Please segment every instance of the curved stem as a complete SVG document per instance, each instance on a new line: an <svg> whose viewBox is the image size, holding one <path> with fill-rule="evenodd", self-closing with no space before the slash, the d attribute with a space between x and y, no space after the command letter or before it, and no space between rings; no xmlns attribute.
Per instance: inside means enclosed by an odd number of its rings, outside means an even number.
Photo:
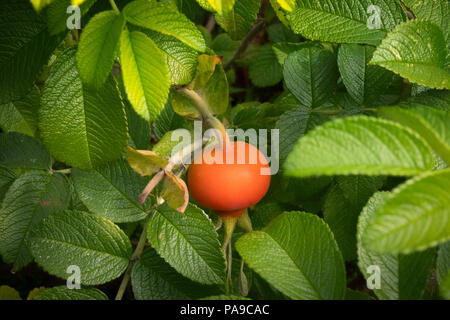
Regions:
<svg viewBox="0 0 450 320"><path fill-rule="evenodd" d="M224 126L211 112L207 103L196 91L185 88L180 88L179 91L186 95L194 101L197 109L201 115L203 120L212 128L218 129L224 138L227 139L227 134Z"/></svg>
<svg viewBox="0 0 450 320"><path fill-rule="evenodd" d="M109 0L110 4L114 11L117 11L115 12L120 13L120 11L117 6L114 0Z"/></svg>

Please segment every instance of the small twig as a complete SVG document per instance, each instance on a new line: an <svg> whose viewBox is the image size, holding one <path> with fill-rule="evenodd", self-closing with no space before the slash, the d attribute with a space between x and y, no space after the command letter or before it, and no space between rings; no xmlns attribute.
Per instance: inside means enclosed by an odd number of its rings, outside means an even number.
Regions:
<svg viewBox="0 0 450 320"><path fill-rule="evenodd" d="M257 19L254 25L241 42L238 48L234 53L233 55L228 61L224 63L223 67L225 71L229 69L234 61L239 58L244 53L251 42L256 35L264 28L265 24L265 23L263 19Z"/></svg>
<svg viewBox="0 0 450 320"><path fill-rule="evenodd" d="M138 242L136 247L129 262L115 298L115 300L121 300L125 292L129 282L131 276L131 272L133 267L135 263L140 257L144 249L146 244L147 234L147 223L153 212L160 205L165 201L163 201L153 205L144 221L144 226Z"/></svg>
<svg viewBox="0 0 450 320"><path fill-rule="evenodd" d="M58 172L64 174L70 174L71 172L71 168L69 168L65 169L53 170L53 172Z"/></svg>
<svg viewBox="0 0 450 320"><path fill-rule="evenodd" d="M215 19L213 14L211 14L205 26L206 30L211 33L215 27L216 23Z"/></svg>

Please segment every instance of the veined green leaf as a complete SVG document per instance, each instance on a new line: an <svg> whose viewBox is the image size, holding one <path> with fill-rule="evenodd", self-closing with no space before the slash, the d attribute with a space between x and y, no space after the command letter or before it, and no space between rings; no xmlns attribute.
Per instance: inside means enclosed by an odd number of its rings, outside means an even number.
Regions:
<svg viewBox="0 0 450 320"><path fill-rule="evenodd" d="M357 239L358 247L358 265L365 278L370 281L370 276L374 274L375 268L378 267L380 272L380 287L373 289L374 293L381 299L397 300L400 299L421 299L428 282L434 262L435 250L432 249L407 255L399 254L382 254L371 251L363 244L362 239L364 231L373 215L389 196L388 192L379 192L374 194L362 211L358 223Z"/></svg>
<svg viewBox="0 0 450 320"><path fill-rule="evenodd" d="M362 236L363 245L371 250L386 253L406 253L427 248L446 241L450 239L450 170L447 169L424 174L410 180L394 189L392 193L374 213L368 223Z"/></svg>
<svg viewBox="0 0 450 320"><path fill-rule="evenodd" d="M425 1L421 0L404 0L405 5L411 10L417 19L430 21L438 25L442 30L447 43L447 50L450 50L450 5L448 0L429 0Z"/></svg>
<svg viewBox="0 0 450 320"><path fill-rule="evenodd" d="M66 287L68 286L59 286L47 289L35 296L32 300L109 300L105 293L96 288L83 288L74 290Z"/></svg>
<svg viewBox="0 0 450 320"><path fill-rule="evenodd" d="M14 171L11 170L6 167L2 166L0 166L0 203L2 202L5 195L9 188L17 177Z"/></svg>
<svg viewBox="0 0 450 320"><path fill-rule="evenodd" d="M383 107L376 110L381 116L392 120L409 127L419 133L442 158L445 161L450 165L450 111L447 112L432 108L414 108L408 109L396 107Z"/></svg>
<svg viewBox="0 0 450 320"><path fill-rule="evenodd" d="M166 59L169 75L171 85L184 85L189 83L193 78L197 65L197 52L192 48L174 37L153 31L147 31L146 33L156 44L163 53Z"/></svg>
<svg viewBox="0 0 450 320"><path fill-rule="evenodd" d="M321 105L327 101L333 92L336 85L337 77L337 70L336 59L333 53L328 50L315 46L303 48L288 55L283 66L283 72L286 86L303 106L315 108Z"/></svg>
<svg viewBox="0 0 450 320"><path fill-rule="evenodd" d="M278 62L277 58L272 48L272 46L268 45L258 47L256 54L252 58L249 65L249 76L253 84L258 87L265 87L272 86L280 82L283 76L281 66Z"/></svg>
<svg viewBox="0 0 450 320"><path fill-rule="evenodd" d="M112 10L108 11L104 11L94 16L83 30L80 41L76 57L78 69L82 80L86 84L98 90L103 86L111 71L119 46L119 41L122 30L125 24L124 16Z"/></svg>
<svg viewBox="0 0 450 320"><path fill-rule="evenodd" d="M356 234L358 217L363 207L374 192L381 188L385 179L383 177L359 176L337 176L326 194L322 210L325 221L330 227L334 235L345 260L350 262L356 258Z"/></svg>
<svg viewBox="0 0 450 320"><path fill-rule="evenodd" d="M131 282L134 295L137 300L174 300L195 299L218 293L218 289L213 286L207 286L199 284L182 276L158 255L153 248L148 248L143 253L138 261L133 267L131 275Z"/></svg>
<svg viewBox="0 0 450 320"><path fill-rule="evenodd" d="M215 19L220 26L224 29L231 38L235 40L242 39L251 28L256 18L259 11L260 5L260 0L236 0L236 1L233 7L229 12L219 13L215 15Z"/></svg>
<svg viewBox="0 0 450 320"><path fill-rule="evenodd" d="M38 14L34 10L29 0L1 0L0 5L0 42L0 104L3 104L20 99L29 92L33 85L42 68L47 62L50 56L61 40L59 36L50 36L47 29L46 21Z"/></svg>
<svg viewBox="0 0 450 320"><path fill-rule="evenodd" d="M280 139L279 146L279 152L280 160L284 161L292 150L298 139L308 131L312 129L316 126L322 124L327 120L326 116L319 113L315 113L305 106L299 106L290 110L289 110L282 114L277 122L276 121L275 127L280 130L279 135Z"/></svg>
<svg viewBox="0 0 450 320"><path fill-rule="evenodd" d="M70 199L69 192L69 187L63 175L57 173L52 175L44 171L33 170L25 173L15 180L6 194L0 210L0 252L5 262L9 263L13 263L13 270L17 271L29 263L32 259L31 255L28 248L30 233L36 226L38 222L48 215L67 208Z"/></svg>
<svg viewBox="0 0 450 320"><path fill-rule="evenodd" d="M431 107L450 112L450 91L446 90L430 90L420 94L416 96L411 97L406 100L399 103L398 106L407 108L422 107Z"/></svg>
<svg viewBox="0 0 450 320"><path fill-rule="evenodd" d="M51 160L50 156L39 141L29 136L16 132L0 133L0 165L13 169L51 169Z"/></svg>
<svg viewBox="0 0 450 320"><path fill-rule="evenodd" d="M109 219L115 222L129 222L141 220L146 217L146 211L144 206L138 204L139 195L149 180L134 172L125 160L121 159L110 163L93 170L72 169L72 176L77 193L81 200L91 212Z"/></svg>
<svg viewBox="0 0 450 320"><path fill-rule="evenodd" d="M388 0L344 0L340 1L330 0L296 0L294 10L288 15L293 31L298 33L309 39L331 42L346 43L362 43L376 45L385 37L386 33L399 23L406 20L406 16L399 2Z"/></svg>
<svg viewBox="0 0 450 320"><path fill-rule="evenodd" d="M172 36L173 36L198 51L203 52L205 51L206 47L204 39L201 33L192 22L170 5L165 4L161 2L141 0L137 0L129 3L123 10L126 20L133 24L156 31Z"/></svg>
<svg viewBox="0 0 450 320"><path fill-rule="evenodd" d="M433 23L426 21L413 20L408 22L400 24L391 32L387 36L377 48L370 63L378 65L390 70L411 81L428 87L440 89L450 89L450 74L445 67L447 54L445 39L441 29Z"/></svg>
<svg viewBox="0 0 450 320"><path fill-rule="evenodd" d="M308 213L294 211L285 213L277 217L265 228L261 231L253 231L242 236L236 243L236 248L243 259L250 267L281 292L293 299L343 299L345 294L345 270L342 256L328 226L318 217Z"/></svg>
<svg viewBox="0 0 450 320"><path fill-rule="evenodd" d="M34 136L38 124L37 123L38 111L40 104L40 93L37 87L33 87L31 91L25 96L18 100L8 102L4 104L0 104L0 126L5 132L14 131L29 135Z"/></svg>
<svg viewBox="0 0 450 320"><path fill-rule="evenodd" d="M165 59L162 53L155 43L143 33L136 31L130 32L123 30L121 38L120 53L120 57L123 75L123 79L128 98L137 113L144 118L151 121L155 119L164 107L168 95L170 84L167 66Z"/></svg>
<svg viewBox="0 0 450 320"><path fill-rule="evenodd" d="M34 228L30 242L30 250L37 263L50 274L66 279L72 274L67 270L69 266L75 265L80 268L82 285L93 285L105 283L118 277L125 271L132 253L132 249L129 239L119 227L107 219L84 212L67 210L54 213L43 220Z"/></svg>
<svg viewBox="0 0 450 320"><path fill-rule="evenodd" d="M368 105L383 94L392 82L393 74L389 71L378 66L368 65L375 48L368 46L363 46L355 44L342 44L339 49L338 58L338 63L339 69L343 82L346 87L348 92L355 101L357 103L361 105Z"/></svg>
<svg viewBox="0 0 450 320"><path fill-rule="evenodd" d="M44 87L41 100L41 107L39 111L39 126L42 140L52 156L59 160L75 167L88 169L119 158L125 151L127 139L127 126L124 107L119 94L116 81L110 76L103 87L99 90L94 90L83 86L76 66L75 49L70 47L60 55L54 63Z"/></svg>
<svg viewBox="0 0 450 320"><path fill-rule="evenodd" d="M299 140L286 160L285 165L286 174L293 176L361 174L368 175L393 175L397 176L414 175L433 169L434 163L434 157L430 148L420 136L406 128L390 121L362 116L355 116L334 120L316 128L301 138Z"/></svg>
<svg viewBox="0 0 450 320"><path fill-rule="evenodd" d="M184 213L182 214L172 209L165 205L159 208L150 219L147 231L148 240L159 254L163 258L175 269L184 276L194 281L205 284L219 284L223 283L225 276L225 263L223 253L220 247L217 234L212 223L205 213L200 209L190 204ZM197 236L201 233L201 237Z"/></svg>

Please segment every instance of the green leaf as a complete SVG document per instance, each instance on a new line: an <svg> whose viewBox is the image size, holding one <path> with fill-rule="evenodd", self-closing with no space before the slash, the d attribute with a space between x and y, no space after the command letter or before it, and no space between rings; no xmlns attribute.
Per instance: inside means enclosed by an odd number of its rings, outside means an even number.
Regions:
<svg viewBox="0 0 450 320"><path fill-rule="evenodd" d="M293 299L343 299L345 292L345 271L343 259L331 232L326 224L318 217L308 213L294 211L284 213L276 218L265 228L261 231L253 231L242 236L236 243L236 248L243 259L249 266L278 290Z"/></svg>
<svg viewBox="0 0 450 320"><path fill-rule="evenodd" d="M33 136L37 128L37 121L40 98L40 94L38 88L34 86L27 95L18 100L8 102L4 104L0 104L0 127L4 131L14 131Z"/></svg>
<svg viewBox="0 0 450 320"><path fill-rule="evenodd" d="M153 129L155 134L158 139L161 139L167 132L178 128L182 128L185 121L182 117L175 113L171 105L171 98L170 96L163 110L153 124Z"/></svg>
<svg viewBox="0 0 450 320"><path fill-rule="evenodd" d="M0 285L0 300L22 300L18 291L11 287L6 285L2 285L1 287Z"/></svg>
<svg viewBox="0 0 450 320"><path fill-rule="evenodd" d="M44 171L33 170L26 172L15 180L6 194L0 210L0 252L5 262L9 263L13 263L13 270L16 271L28 264L32 259L31 255L28 248L30 233L36 226L38 222L48 215L58 211L66 209L69 204L70 197L69 192L69 187L63 175L57 173L52 175Z"/></svg>
<svg viewBox="0 0 450 320"><path fill-rule="evenodd" d="M204 52L206 48L204 39L201 33L192 22L170 5L155 1L137 0L127 4L123 11L124 14L127 21L133 24L159 32L168 35L173 36L183 42L197 51Z"/></svg>
<svg viewBox="0 0 450 320"><path fill-rule="evenodd" d="M363 244L373 251L389 253L406 253L427 248L450 239L450 221L448 217L450 213L450 169L426 173L408 181L394 189L387 200L375 212L368 223L362 238Z"/></svg>
<svg viewBox="0 0 450 320"><path fill-rule="evenodd" d="M72 47L63 52L54 63L50 72L42 93L41 106L39 113L39 126L43 142L53 157L71 166L88 169L118 158L124 153L127 140L127 126L124 107L121 101L115 80L110 76L104 86L99 90L93 90L83 86L76 66L75 49Z"/></svg>
<svg viewBox="0 0 450 320"><path fill-rule="evenodd" d="M207 0L207 1L211 7L212 8L217 12L220 14L223 14L229 12L233 8L235 1L236 0Z"/></svg>
<svg viewBox="0 0 450 320"><path fill-rule="evenodd" d="M375 100L379 98L387 89L392 82L393 74L389 71L378 66L368 65L375 48L368 46L364 46L353 44L344 44L340 46L338 54L338 63L339 69L343 82L346 87L348 92L355 101L357 103L361 105L370 105Z"/></svg>
<svg viewBox="0 0 450 320"><path fill-rule="evenodd" d="M74 168L72 171L72 176L77 193L81 200L91 212L109 219L114 222L131 222L140 220L146 217L146 211L144 206L138 204L139 195L149 181L132 170L126 161L121 159L107 164L94 170L83 170Z"/></svg>
<svg viewBox="0 0 450 320"><path fill-rule="evenodd" d="M440 288L440 293L443 298L447 300L450 300L450 272L449 272L442 281L439 288Z"/></svg>
<svg viewBox="0 0 450 320"><path fill-rule="evenodd" d="M362 209L373 193L382 187L384 181L384 177L358 176L338 176L330 188L326 195L323 207L323 214L325 220L332 230L338 244L345 260L350 261L356 259L356 234L358 217Z"/></svg>
<svg viewBox="0 0 450 320"><path fill-rule="evenodd" d="M362 43L376 45L385 37L386 33L399 23L406 20L406 16L399 2L390 0L346 0L337 2L332 0L319 0L315 1L303 0L297 0L294 10L288 15L293 31L309 39L329 42L348 43ZM372 6L376 6L380 9L379 16L380 21L379 29L376 25L377 12L370 10Z"/></svg>
<svg viewBox="0 0 450 320"><path fill-rule="evenodd" d="M11 170L3 166L0 166L0 205L5 195L9 188L17 177L15 173Z"/></svg>
<svg viewBox="0 0 450 320"><path fill-rule="evenodd" d="M72 274L67 272L67 268L72 265L79 266L81 273L81 285L95 285L105 283L118 277L125 271L132 253L132 249L129 239L119 227L107 219L84 212L67 210L57 212L47 217L34 229L30 243L30 249L37 263L47 272L61 278L66 279Z"/></svg>
<svg viewBox="0 0 450 320"><path fill-rule="evenodd" d="M184 215L166 206L159 207L149 221L147 232L148 240L159 254L163 258L175 269L184 276L194 281L205 284L223 284L225 276L225 263L223 254L218 240L218 236L211 221L202 210L190 204L187 208Z"/></svg>
<svg viewBox="0 0 450 320"><path fill-rule="evenodd" d="M406 100L399 103L398 106L407 108L420 107L431 107L446 111L450 111L450 91L446 90L440 91L442 90L430 90L420 94L416 96L411 97Z"/></svg>
<svg viewBox="0 0 450 320"><path fill-rule="evenodd" d="M222 57L222 61L227 61L232 57L234 53L238 48L241 42L237 40L233 40L228 33L222 33L215 37L210 46L210 47L214 52L217 56Z"/></svg>
<svg viewBox="0 0 450 320"><path fill-rule="evenodd" d="M121 37L120 52L120 58L123 75L123 79L128 98L137 113L144 118L151 121L155 119L164 107L168 95L170 84L167 66L164 56L161 51L152 40L142 33L137 31L130 32L124 30Z"/></svg>
<svg viewBox="0 0 450 320"><path fill-rule="evenodd" d="M426 1L420 0L405 0L403 1L414 14L417 19L430 21L434 23L440 27L444 33L444 37L447 43L447 49L450 49L450 5L448 0L430 0Z"/></svg>
<svg viewBox="0 0 450 320"><path fill-rule="evenodd" d="M328 50L314 46L303 48L288 55L283 66L283 72L286 86L298 100L301 104L307 107L318 107L327 101L333 92L336 85L337 75L337 70L336 59L333 53Z"/></svg>
<svg viewBox="0 0 450 320"><path fill-rule="evenodd" d="M187 45L174 37L153 31L146 31L145 33L152 39L163 53L165 57L168 68L169 76L171 85L184 85L189 83L193 78L197 65L197 52Z"/></svg>
<svg viewBox="0 0 450 320"><path fill-rule="evenodd" d="M285 162L285 171L289 176L334 175L360 174L369 175L392 175L396 176L415 175L432 169L434 165L434 157L430 148L421 137L409 130L393 122L364 116L355 116L334 120L316 128L304 136L300 138Z"/></svg>
<svg viewBox="0 0 450 320"><path fill-rule="evenodd" d="M450 272L450 241L447 241L439 246L438 249L437 259L436 264L436 274L438 282L441 283L444 279L448 272Z"/></svg>
<svg viewBox="0 0 450 320"><path fill-rule="evenodd" d="M48 153L39 141L29 136L16 132L0 133L0 165L13 169L49 169L51 166L51 159Z"/></svg>
<svg viewBox="0 0 450 320"><path fill-rule="evenodd" d="M364 232L375 213L389 197L389 193L385 192L379 192L374 194L362 211L358 223L357 231L358 253L358 265L365 278L368 279L374 273L367 269L371 266L378 266L380 273L380 288L373 289L375 294L381 299L421 299L430 276L434 260L435 250L428 250L407 255L397 254L382 254L371 251L364 245L363 241Z"/></svg>
<svg viewBox="0 0 450 320"><path fill-rule="evenodd" d="M108 300L108 296L97 288L88 288L74 289L70 289L65 286L59 286L47 289L37 295L31 300Z"/></svg>
<svg viewBox="0 0 450 320"><path fill-rule="evenodd" d="M103 86L110 73L119 48L119 41L122 30L125 24L125 20L122 14L119 14L112 10L108 10L95 15L89 22L82 32L76 57L78 69L83 83L98 90Z"/></svg>
<svg viewBox="0 0 450 320"><path fill-rule="evenodd" d="M249 68L249 76L253 84L258 87L267 87L272 86L280 82L283 76L281 66L278 62L277 58L271 46L269 45L264 45L259 47L258 47L257 51L250 61Z"/></svg>
<svg viewBox="0 0 450 320"><path fill-rule="evenodd" d="M396 107L383 107L376 110L381 116L392 120L409 127L419 133L442 158L445 161L450 165L450 111L447 112L432 108L415 108L407 109Z"/></svg>
<svg viewBox="0 0 450 320"><path fill-rule="evenodd" d="M1 0L0 5L0 40L0 104L8 103L19 99L30 91L34 82L41 71L42 67L46 64L51 54L60 42L60 37L54 37L49 35L46 22L41 16L37 14L28 0Z"/></svg>
<svg viewBox="0 0 450 320"><path fill-rule="evenodd" d="M306 132L323 123L327 120L326 116L319 113L315 113L305 106L299 106L287 111L281 115L275 126L279 130L279 135L280 139L279 144L279 152L280 160L284 161L292 150L298 139L306 133Z"/></svg>
<svg viewBox="0 0 450 320"><path fill-rule="evenodd" d="M259 11L260 5L260 0L236 0L233 8L229 12L220 14L222 13L215 14L215 20L227 33L233 40L241 39L245 36L252 26L256 18Z"/></svg>
<svg viewBox="0 0 450 320"><path fill-rule="evenodd" d="M290 44L296 43L300 40L300 36L299 36L295 34L289 29L281 23L277 23L275 24L271 24L271 25L267 27L267 31L270 41L277 43L281 42L282 43L292 43Z"/></svg>
<svg viewBox="0 0 450 320"><path fill-rule="evenodd" d="M436 25L427 21L412 20L398 26L391 32L387 36L377 48L370 63L381 66L396 73L412 82L438 89L450 89L450 73L445 69L447 53L445 40L441 29Z"/></svg>
<svg viewBox="0 0 450 320"><path fill-rule="evenodd" d="M201 285L182 276L159 256L153 248L149 248L144 251L141 257L133 267L131 275L131 281L134 297L138 300L173 300L196 299L213 294L218 292L217 287Z"/></svg>
<svg viewBox="0 0 450 320"><path fill-rule="evenodd" d="M308 42L297 43L283 42L279 42L272 45L272 48L275 54L280 65L284 65L285 61L289 54L299 50L305 47L315 46L318 44L312 41L306 41Z"/></svg>
<svg viewBox="0 0 450 320"><path fill-rule="evenodd" d="M139 149L149 149L151 144L151 130L150 123L138 115L130 104L127 99L124 99L125 108L128 125L129 136L129 143L133 145L134 148Z"/></svg>

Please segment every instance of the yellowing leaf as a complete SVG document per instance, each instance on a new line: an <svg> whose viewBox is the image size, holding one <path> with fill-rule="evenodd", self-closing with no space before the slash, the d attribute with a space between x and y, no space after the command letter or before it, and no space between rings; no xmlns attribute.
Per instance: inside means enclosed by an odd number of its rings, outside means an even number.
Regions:
<svg viewBox="0 0 450 320"><path fill-rule="evenodd" d="M129 146L127 146L127 150L128 162L132 169L141 175L145 176L150 175L166 167L168 163L168 161L160 157L155 153L151 151L147 150L136 150Z"/></svg>
<svg viewBox="0 0 450 320"><path fill-rule="evenodd" d="M85 2L87 0L71 0L72 5L77 6L78 6Z"/></svg>
<svg viewBox="0 0 450 320"><path fill-rule="evenodd" d="M191 83L187 87L191 89L197 90L204 87L207 83L213 74L215 70L216 65L221 62L221 58L217 56L203 54L198 56L198 65L196 71L195 76Z"/></svg>
<svg viewBox="0 0 450 320"><path fill-rule="evenodd" d="M167 204L173 209L177 210L179 212L183 213L188 205L189 200L189 196L187 187L185 182L170 171L166 171L164 180L163 185L163 189L161 194L162 198L166 200Z"/></svg>
<svg viewBox="0 0 450 320"><path fill-rule="evenodd" d="M277 0L277 3L284 9L290 12L291 11L295 8L295 0Z"/></svg>
<svg viewBox="0 0 450 320"><path fill-rule="evenodd" d="M226 13L230 11L233 7L235 2L235 0L207 0L211 7L220 14Z"/></svg>
<svg viewBox="0 0 450 320"><path fill-rule="evenodd" d="M55 0L30 0L31 4L32 4L36 11L39 11L45 7L53 2Z"/></svg>

